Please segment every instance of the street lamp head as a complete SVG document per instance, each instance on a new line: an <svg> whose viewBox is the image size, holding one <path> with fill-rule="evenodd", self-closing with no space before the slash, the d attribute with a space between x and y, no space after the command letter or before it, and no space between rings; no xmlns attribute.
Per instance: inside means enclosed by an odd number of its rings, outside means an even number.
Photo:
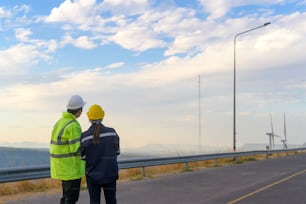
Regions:
<svg viewBox="0 0 306 204"><path fill-rule="evenodd" d="M269 22L267 22L263 25L266 26L270 24L272 23Z"/></svg>

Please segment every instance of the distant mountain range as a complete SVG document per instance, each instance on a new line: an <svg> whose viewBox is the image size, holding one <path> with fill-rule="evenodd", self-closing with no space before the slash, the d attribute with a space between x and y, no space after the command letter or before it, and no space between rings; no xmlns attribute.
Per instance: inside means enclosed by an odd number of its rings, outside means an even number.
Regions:
<svg viewBox="0 0 306 204"><path fill-rule="evenodd" d="M237 149L240 151L251 151L262 150L266 150L266 146L268 145L265 144L246 144ZM305 144L301 145L296 145L290 144L289 143L288 148L292 149L293 148L297 148L306 147L306 145ZM279 149L283 149L283 145L281 144L275 144L274 148L277 150Z"/></svg>
<svg viewBox="0 0 306 204"><path fill-rule="evenodd" d="M23 141L25 142L5 142L0 143L0 147L6 147L23 148L28 148L32 149L34 148L45 149L49 148L49 144L47 143L43 143L29 142Z"/></svg>
<svg viewBox="0 0 306 204"><path fill-rule="evenodd" d="M126 152L131 153L137 153L137 154L141 153L144 155L166 156L178 156L185 155L204 154L222 152L226 152L230 151L230 147L223 147L205 146L201 146L201 147L194 145L187 145L181 144L183 145L173 144L149 144L144 146L136 148L131 148L125 149Z"/></svg>
<svg viewBox="0 0 306 204"><path fill-rule="evenodd" d="M219 153L232 152L232 147L228 146L229 147L221 146L201 146L201 147L194 145L178 145L170 144L166 145L162 144L150 144L142 147L136 148L126 149L125 152L130 153L146 155L161 156L179 156L183 155L206 154L210 154ZM237 146L237 151L247 151L266 150L266 144L245 144L245 145L238 147ZM288 148L295 148L306 147L306 143L303 145L288 145ZM275 149L283 149L283 145L279 144L275 144Z"/></svg>

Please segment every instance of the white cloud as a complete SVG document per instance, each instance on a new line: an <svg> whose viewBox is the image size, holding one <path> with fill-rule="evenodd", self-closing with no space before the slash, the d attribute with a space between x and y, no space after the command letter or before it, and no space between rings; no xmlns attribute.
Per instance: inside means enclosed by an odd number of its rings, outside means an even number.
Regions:
<svg viewBox="0 0 306 204"><path fill-rule="evenodd" d="M31 38L32 32L30 28L19 28L15 29L15 36L16 40L20 41L21 43L33 46L35 49L39 50L39 58L47 60L51 58L48 54L51 53L55 52L59 47L59 46L56 40L52 39L48 40L43 40Z"/></svg>
<svg viewBox="0 0 306 204"><path fill-rule="evenodd" d="M210 14L209 19L213 19L212 20L225 16L231 8L233 1L225 0L211 1L213 0L200 0L200 2L202 5L205 11L209 13Z"/></svg>
<svg viewBox="0 0 306 204"><path fill-rule="evenodd" d="M9 18L13 15L12 14L11 12L6 10L2 7L0 7L0 19L5 18Z"/></svg>
<svg viewBox="0 0 306 204"><path fill-rule="evenodd" d="M162 12L151 13L149 12L143 15L140 19L147 19L147 16L153 16L156 18L150 20L155 23L152 26L154 31L161 36L166 36L174 40L167 43L167 49L164 54L167 56L179 53L187 53L197 47L202 45L203 39L206 39L208 37L206 29L210 29L208 24L199 20L194 16L196 15L194 11L187 9L183 9L178 9L166 10Z"/></svg>
<svg viewBox="0 0 306 204"><path fill-rule="evenodd" d="M117 16L106 18L102 18L96 11L101 8L93 2L87 4L91 9L90 13L87 8L82 12L68 12L75 7L81 8L82 7L79 1L71 2L66 1L57 8L54 8L50 16L46 18L48 22L54 22L73 23L80 24L79 29L87 30L92 28L92 31L108 35L96 37L101 39L103 44L111 42L118 44L124 48L135 51L143 51L154 48L159 48L167 46L167 43L162 39L165 37L176 38L177 36L181 37L195 27L200 28L201 24L199 20L195 18L195 12L190 9L185 9L181 8L177 9L173 8L169 10L157 11L150 10L147 1L138 0L140 1L103 1L103 8L112 9L120 7L120 11L130 11L123 17L122 12ZM178 52L183 52L189 49L192 45L186 47L187 44L181 45L179 38L172 47L170 53L174 54ZM134 17L131 8L139 8L138 17ZM65 28L69 30L75 29L71 26L66 25ZM77 13L78 17L74 16L70 16L70 13ZM66 36L65 41L71 41L73 40ZM92 46L84 46L88 48ZM64 15L59 15L63 13Z"/></svg>
<svg viewBox="0 0 306 204"><path fill-rule="evenodd" d="M36 59L40 57L40 54L36 47L32 45L27 45L19 44L4 50L0 50L0 71L2 75L20 74L23 73L30 68L30 66L37 63Z"/></svg>
<svg viewBox="0 0 306 204"><path fill-rule="evenodd" d="M213 20L226 16L232 8L248 5L268 5L279 4L285 2L285 0L276 0L272 1L268 0L220 0L216 1L210 0L199 0L203 7L204 11L208 13L209 14L208 19L209 20Z"/></svg>
<svg viewBox="0 0 306 204"><path fill-rule="evenodd" d="M306 81L304 81L304 82L296 84L293 84L288 87L288 88L292 88L295 89L293 88L301 89L305 89L306 91Z"/></svg>
<svg viewBox="0 0 306 204"><path fill-rule="evenodd" d="M58 47L58 43L54 40L49 40L51 41L48 41L47 46L47 50L48 54L50 52L55 52Z"/></svg>
<svg viewBox="0 0 306 204"><path fill-rule="evenodd" d="M16 5L13 10L15 12L24 12L25 14L29 13L31 9L29 5L23 4L22 5L18 6L20 5Z"/></svg>
<svg viewBox="0 0 306 204"><path fill-rule="evenodd" d="M204 36L199 36L201 30L205 29L205 25L195 17L195 12L189 9L177 8L179 9L172 8L162 11L157 11L149 10L145 12L132 22L127 20L116 29L116 33L108 38L111 41L113 41L118 44L127 49L138 51L143 51L154 48L159 48L168 47L169 51L166 51L165 55L172 55L178 53L184 53L199 44L198 39Z"/></svg>
<svg viewBox="0 0 306 204"><path fill-rule="evenodd" d="M197 34L186 34L184 35L180 35L175 38L174 42L170 44L168 48L165 52L165 56L170 56L179 53L185 53L189 52L194 48L198 46L201 41L202 37Z"/></svg>
<svg viewBox="0 0 306 204"><path fill-rule="evenodd" d="M96 2L96 0L74 0L76 1L65 0L59 7L55 8L52 9L51 14L47 17L45 19L46 22L63 22L79 24L86 24L91 23L92 17L93 17L95 13L95 9L94 9Z"/></svg>
<svg viewBox="0 0 306 204"><path fill-rule="evenodd" d="M68 44L74 45L76 47L84 49L92 49L96 47L96 44L86 36L81 36L75 39L68 35L67 35L65 36L64 36L60 44L62 45L60 46L64 46Z"/></svg>
<svg viewBox="0 0 306 204"><path fill-rule="evenodd" d="M15 30L15 38L21 42L8 48L0 50L0 70L1 74L0 76L1 80L8 77L10 78L10 81L19 80L21 79L16 76L21 76L27 74L31 68L31 67L36 65L42 61L47 61L52 58L49 54L53 52L58 48L58 44L55 40L43 41L44 40L30 39L29 37L32 32L28 29L20 28Z"/></svg>
<svg viewBox="0 0 306 204"><path fill-rule="evenodd" d="M150 5L148 0L104 0L103 3L103 9L107 9L116 14L125 15L133 15L140 14L144 12L148 9Z"/></svg>
<svg viewBox="0 0 306 204"><path fill-rule="evenodd" d="M114 63L106 66L106 69L115 69L121 67L126 63L123 62L116 62L118 63Z"/></svg>
<svg viewBox="0 0 306 204"><path fill-rule="evenodd" d="M92 41L86 36L82 36L78 37L75 41L75 43L72 43L77 47L87 49L92 49L96 47L95 43Z"/></svg>
<svg viewBox="0 0 306 204"><path fill-rule="evenodd" d="M27 41L29 40L28 35L29 37L32 33L30 29L21 28L17 28L15 31L15 35L17 40L22 41Z"/></svg>
<svg viewBox="0 0 306 204"><path fill-rule="evenodd" d="M118 44L127 49L128 49L136 51L144 51L153 48L159 48L165 46L165 43L161 40L160 40L155 37L155 33L141 26L133 24L132 24L120 29L116 34L108 38L109 40L113 41Z"/></svg>

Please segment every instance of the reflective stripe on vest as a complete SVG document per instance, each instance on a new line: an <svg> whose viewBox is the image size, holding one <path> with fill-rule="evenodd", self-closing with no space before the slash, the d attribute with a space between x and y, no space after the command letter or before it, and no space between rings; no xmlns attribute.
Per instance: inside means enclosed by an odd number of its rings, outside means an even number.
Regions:
<svg viewBox="0 0 306 204"><path fill-rule="evenodd" d="M61 141L63 133L64 133L64 129L69 125L74 122L77 122L74 120L69 121L66 125L65 123L65 125L61 130L58 135L57 140L58 141L52 141L52 139L50 143L56 145L60 145L73 144L77 143L79 140L80 139L75 139L71 141Z"/></svg>
<svg viewBox="0 0 306 204"><path fill-rule="evenodd" d="M74 153L60 154L51 154L49 155L53 158L65 158L69 157L80 156L80 152L79 151Z"/></svg>
<svg viewBox="0 0 306 204"><path fill-rule="evenodd" d="M57 141L51 141L50 143L54 145L72 145L77 143L80 142L80 138L77 138L73 140L69 141L60 141L62 140L62 136L66 127L72 123L77 121L76 120L72 120L65 124L64 126L59 133L57 137ZM51 154L49 155L53 158L65 158L69 157L80 156L80 147L77 151L77 152L72 153L56 154Z"/></svg>
<svg viewBox="0 0 306 204"><path fill-rule="evenodd" d="M56 141L51 141L51 144L57 145L61 145L74 144L80 141L80 138L75 139L70 141L60 141L54 142Z"/></svg>

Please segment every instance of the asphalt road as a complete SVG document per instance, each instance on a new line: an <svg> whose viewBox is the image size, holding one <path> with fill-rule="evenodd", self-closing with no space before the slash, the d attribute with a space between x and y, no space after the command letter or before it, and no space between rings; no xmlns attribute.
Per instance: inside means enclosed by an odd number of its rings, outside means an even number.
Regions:
<svg viewBox="0 0 306 204"><path fill-rule="evenodd" d="M306 204L306 193L305 189L306 183L306 154L298 155L251 162L223 167L212 168L188 172L168 175L150 179L146 179L137 181L120 183L118 185L117 199L119 204L184 204L256 204ZM37 195L9 203L10 204L56 204L61 196L58 194L47 194L45 195ZM89 199L87 191L82 191L78 204L89 204Z"/></svg>

